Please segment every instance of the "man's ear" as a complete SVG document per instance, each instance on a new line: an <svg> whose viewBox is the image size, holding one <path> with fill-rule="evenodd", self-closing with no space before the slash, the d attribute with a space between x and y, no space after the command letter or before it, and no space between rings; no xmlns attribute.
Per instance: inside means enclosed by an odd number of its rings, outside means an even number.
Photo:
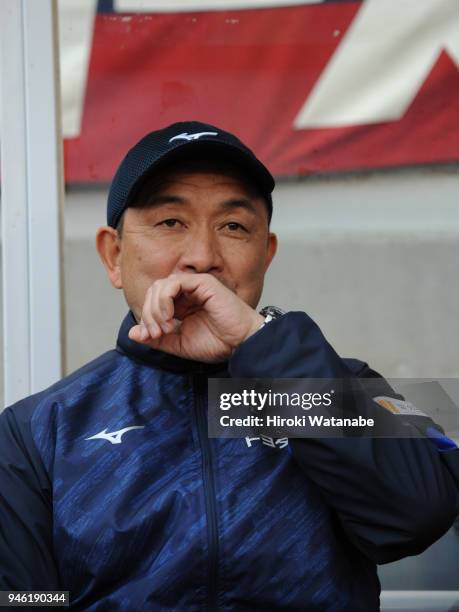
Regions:
<svg viewBox="0 0 459 612"><path fill-rule="evenodd" d="M278 239L277 241L277 236L274 232L269 232L268 237L268 241L266 254L265 261L265 273L268 268L277 251Z"/></svg>
<svg viewBox="0 0 459 612"><path fill-rule="evenodd" d="M121 289L122 287L121 269L120 265L121 247L121 239L118 234L117 230L109 226L103 226L98 229L96 236L96 248L109 277L111 283L114 288Z"/></svg>

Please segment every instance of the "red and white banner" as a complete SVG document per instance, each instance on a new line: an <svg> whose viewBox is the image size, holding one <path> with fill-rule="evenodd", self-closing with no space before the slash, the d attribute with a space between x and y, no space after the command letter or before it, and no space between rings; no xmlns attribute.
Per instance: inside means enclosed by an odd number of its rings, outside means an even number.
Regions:
<svg viewBox="0 0 459 612"><path fill-rule="evenodd" d="M386 167L459 161L459 0L370 0L358 1L206 0L115 0L98 6L111 5L110 12L97 12L95 0L62 0L60 20L65 142L66 182L108 182L128 148L149 131L179 120L202 120L232 131L253 148L276 176L293 176Z"/></svg>

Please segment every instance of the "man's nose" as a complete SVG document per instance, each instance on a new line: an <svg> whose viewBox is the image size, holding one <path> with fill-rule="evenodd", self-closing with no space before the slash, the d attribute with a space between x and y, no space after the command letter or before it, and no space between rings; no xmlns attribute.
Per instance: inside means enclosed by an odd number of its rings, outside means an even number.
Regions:
<svg viewBox="0 0 459 612"><path fill-rule="evenodd" d="M186 272L209 273L221 271L223 263L218 242L218 238L211 229L202 229L195 232L190 232L183 246L183 250L178 265L181 271Z"/></svg>

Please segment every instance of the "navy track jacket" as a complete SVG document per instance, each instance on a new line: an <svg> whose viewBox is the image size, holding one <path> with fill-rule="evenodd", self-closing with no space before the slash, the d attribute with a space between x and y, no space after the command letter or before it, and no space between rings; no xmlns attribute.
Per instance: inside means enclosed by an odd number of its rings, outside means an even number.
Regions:
<svg viewBox="0 0 459 612"><path fill-rule="evenodd" d="M291 439L286 446L245 439L209 439L207 435L206 398L208 376L259 377L372 378L380 382L379 395L394 396L387 382L361 361L340 358L305 312L290 312L263 327L237 348L228 363L207 365L178 358L129 340L127 331L136 323L130 311L122 323L116 347L47 389L16 403L0 414L0 590L68 590L74 609L105 611L220 611L285 610L370 612L379 609L380 586L375 565L419 553L447 531L459 512L459 449L442 452L431 439L344 438L340 439ZM387 412L397 428L400 420L371 400L365 407L365 414Z"/></svg>

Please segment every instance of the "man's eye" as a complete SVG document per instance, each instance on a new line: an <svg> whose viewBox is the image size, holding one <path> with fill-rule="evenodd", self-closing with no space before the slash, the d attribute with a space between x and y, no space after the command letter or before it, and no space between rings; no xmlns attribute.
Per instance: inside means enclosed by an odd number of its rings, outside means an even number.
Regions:
<svg viewBox="0 0 459 612"><path fill-rule="evenodd" d="M232 231L234 231L241 230L246 231L245 227L240 224L241 223L233 222L228 222L226 225L226 227Z"/></svg>
<svg viewBox="0 0 459 612"><path fill-rule="evenodd" d="M159 223L159 225L165 225L168 227L174 227L180 222L176 219L170 218L172 219L167 219Z"/></svg>

